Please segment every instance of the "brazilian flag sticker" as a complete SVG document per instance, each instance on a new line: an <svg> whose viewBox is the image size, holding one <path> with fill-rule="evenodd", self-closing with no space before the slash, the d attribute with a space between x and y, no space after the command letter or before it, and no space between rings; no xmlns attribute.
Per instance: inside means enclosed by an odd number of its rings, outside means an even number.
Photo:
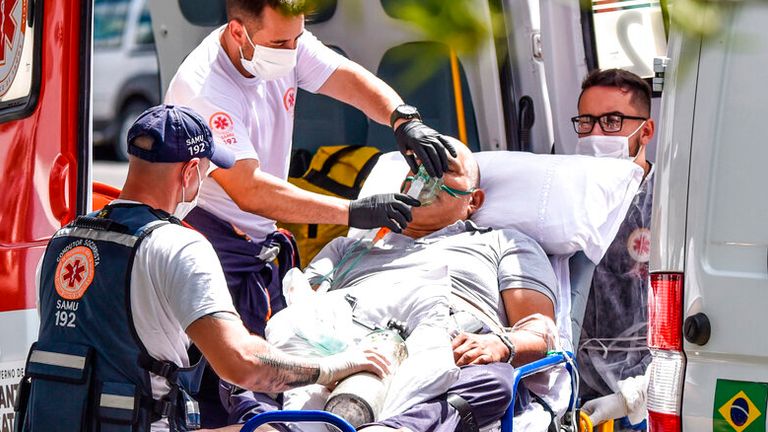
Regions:
<svg viewBox="0 0 768 432"><path fill-rule="evenodd" d="M768 400L768 383L759 383L718 379L715 393L713 413L713 432L766 432L766 411Z"/></svg>

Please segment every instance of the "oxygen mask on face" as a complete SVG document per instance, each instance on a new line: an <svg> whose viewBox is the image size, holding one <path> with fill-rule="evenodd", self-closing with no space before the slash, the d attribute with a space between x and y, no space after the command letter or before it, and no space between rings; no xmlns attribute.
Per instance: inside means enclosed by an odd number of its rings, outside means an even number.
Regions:
<svg viewBox="0 0 768 432"><path fill-rule="evenodd" d="M411 185L405 193L409 196L417 199L421 204L421 206L426 206L432 204L441 190L444 183L444 178L430 177L422 163L414 176L407 176L403 185L403 190L408 182Z"/></svg>
<svg viewBox="0 0 768 432"><path fill-rule="evenodd" d="M468 190L462 190L453 188L446 185L443 178L432 177L428 174L424 165L421 165L415 175L406 177L401 187L401 192L419 201L421 207L427 206L433 204L441 191L445 191L450 196L456 198L472 194L477 189L473 187ZM366 248L370 249L386 235L390 232L389 228L383 227L377 230L371 239L366 241ZM406 185L410 184L406 192Z"/></svg>

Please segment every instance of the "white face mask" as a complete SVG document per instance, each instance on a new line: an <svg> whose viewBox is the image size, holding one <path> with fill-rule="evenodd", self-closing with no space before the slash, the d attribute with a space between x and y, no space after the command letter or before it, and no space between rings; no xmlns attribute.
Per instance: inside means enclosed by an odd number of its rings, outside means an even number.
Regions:
<svg viewBox="0 0 768 432"><path fill-rule="evenodd" d="M576 154L598 157L608 157L620 159L634 160L636 156L629 156L629 139L637 133L643 126L647 122L643 121L637 129L628 136L612 135L590 135L579 138L576 150Z"/></svg>
<svg viewBox="0 0 768 432"><path fill-rule="evenodd" d="M185 200L185 190L183 182L182 185L182 201L178 203L172 215L178 219L183 220L189 213L193 209L197 206L198 199L200 192L202 181L200 174L199 167L199 163L196 167L197 171L198 183L198 190L196 195L191 201L187 202Z"/></svg>
<svg viewBox="0 0 768 432"><path fill-rule="evenodd" d="M248 35L247 30L243 27L246 36L254 51L252 59L248 60L244 58L242 47L240 47L241 64L246 71L254 76L267 81L274 80L286 76L295 68L297 60L297 49L276 49L254 44Z"/></svg>

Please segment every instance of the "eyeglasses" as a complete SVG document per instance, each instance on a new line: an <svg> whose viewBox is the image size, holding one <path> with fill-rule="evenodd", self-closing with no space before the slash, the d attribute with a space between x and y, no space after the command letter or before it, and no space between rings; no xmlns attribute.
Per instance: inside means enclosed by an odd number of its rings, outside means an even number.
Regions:
<svg viewBox="0 0 768 432"><path fill-rule="evenodd" d="M620 113L610 113L597 116L589 115L589 114L571 117L575 132L581 134L587 134L591 133L596 122L598 121L603 132L610 133L619 132L623 126L623 122L625 119L636 120L647 120L647 117L631 116Z"/></svg>

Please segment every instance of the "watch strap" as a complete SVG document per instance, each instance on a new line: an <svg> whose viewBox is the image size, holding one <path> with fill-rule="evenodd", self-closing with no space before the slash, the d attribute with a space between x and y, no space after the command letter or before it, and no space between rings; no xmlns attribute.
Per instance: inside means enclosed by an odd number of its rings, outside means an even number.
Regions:
<svg viewBox="0 0 768 432"><path fill-rule="evenodd" d="M508 358L502 361L506 363L512 364L516 353L516 348L513 342L509 338L506 334L502 333L498 333L496 334L504 345L508 348L509 353Z"/></svg>
<svg viewBox="0 0 768 432"><path fill-rule="evenodd" d="M394 129L395 122L400 119L404 119L408 120L415 119L421 120L421 116L416 108L406 104L402 104L394 109L390 116L390 126ZM405 113L400 109L404 107L410 108L413 111L410 113Z"/></svg>

